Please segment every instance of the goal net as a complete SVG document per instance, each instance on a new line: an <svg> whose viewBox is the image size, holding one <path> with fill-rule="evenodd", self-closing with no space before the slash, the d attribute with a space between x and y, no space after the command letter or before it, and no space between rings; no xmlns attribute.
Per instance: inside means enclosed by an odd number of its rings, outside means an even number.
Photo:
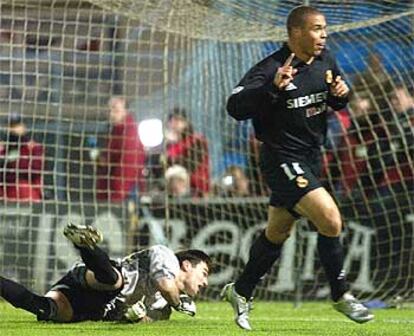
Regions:
<svg viewBox="0 0 414 336"><path fill-rule="evenodd" d="M250 122L236 123L225 112L226 98L245 72L255 63L280 46L286 38L285 17L293 7L305 3L315 6L326 14L329 27L329 46L353 91L349 108L328 115L328 135L324 153L324 185L337 199L345 224L343 239L346 250L346 270L354 291L366 298L392 299L398 296L413 299L414 277L414 183L413 177L414 126L414 6L411 1L337 1L152 0L7 0L0 4L0 165L0 272L42 292L79 258L61 233L67 221L95 225L105 233L104 248L115 258L151 244L166 244L174 249L186 247L201 248L215 256L217 265L205 297L216 298L222 285L236 278L247 260L250 244L266 224L268 191L261 178L258 166L258 143L254 138ZM258 287L257 297L263 299L326 298L329 291L316 253L316 235L302 219L284 247L282 258ZM129 112L128 121L117 122L110 109L125 102ZM188 126L184 137L178 130L183 124Z"/></svg>

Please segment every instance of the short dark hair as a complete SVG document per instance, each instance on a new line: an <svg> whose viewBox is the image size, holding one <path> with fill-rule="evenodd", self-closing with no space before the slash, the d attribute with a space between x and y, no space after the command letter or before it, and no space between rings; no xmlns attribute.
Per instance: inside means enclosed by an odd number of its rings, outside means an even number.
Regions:
<svg viewBox="0 0 414 336"><path fill-rule="evenodd" d="M290 34L293 28L299 27L300 28L304 27L307 17L313 15L323 15L323 13L314 7L310 6L303 5L295 7L291 10L287 18L287 24L286 22L288 34Z"/></svg>
<svg viewBox="0 0 414 336"><path fill-rule="evenodd" d="M200 250L194 249L190 249L188 250L184 250L180 251L175 254L177 258L179 261L180 267L181 267L184 260L188 260L193 266L195 266L201 262L205 262L206 263L209 270L210 271L212 270L213 266L213 262L210 256L204 252Z"/></svg>
<svg viewBox="0 0 414 336"><path fill-rule="evenodd" d="M184 108L178 107L174 107L172 111L168 116L167 120L169 121L174 118L180 118L188 121L187 112Z"/></svg>
<svg viewBox="0 0 414 336"><path fill-rule="evenodd" d="M16 125L22 124L24 123L23 116L22 114L13 112L13 113L10 114L8 118L8 125L12 127Z"/></svg>
<svg viewBox="0 0 414 336"><path fill-rule="evenodd" d="M396 92L400 90L404 91L407 95L410 95L410 87L403 82L404 81L399 80L395 81L389 80L383 84L384 90L384 92L386 92L388 98L394 97Z"/></svg>
<svg viewBox="0 0 414 336"><path fill-rule="evenodd" d="M187 122L187 126L183 133L184 138L194 133L194 129L192 124L188 116L186 109L181 107L174 107L171 113L168 115L167 120L169 122L174 118L180 119L185 121Z"/></svg>
<svg viewBox="0 0 414 336"><path fill-rule="evenodd" d="M108 100L109 103L112 100L120 100L124 102L125 109L129 110L129 102L126 96L122 95L112 95Z"/></svg>

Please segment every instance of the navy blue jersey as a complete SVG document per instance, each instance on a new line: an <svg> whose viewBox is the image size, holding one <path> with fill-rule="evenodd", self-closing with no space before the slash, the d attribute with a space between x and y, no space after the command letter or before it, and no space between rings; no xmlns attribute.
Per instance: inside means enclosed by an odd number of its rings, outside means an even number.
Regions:
<svg viewBox="0 0 414 336"><path fill-rule="evenodd" d="M291 64L297 71L293 79L286 88L279 90L273 83L276 72L285 62L292 52L286 43L282 48L264 59L248 71L233 91L227 102L227 109L230 115L238 120L252 119L257 139L282 152L300 155L311 150L319 149L321 144L325 142L327 123L326 119L328 105L335 110L343 109L348 102L347 98L333 97L329 92L330 81L335 79L340 73L335 61L328 51L324 50L320 55L315 58L310 65L295 57Z"/></svg>

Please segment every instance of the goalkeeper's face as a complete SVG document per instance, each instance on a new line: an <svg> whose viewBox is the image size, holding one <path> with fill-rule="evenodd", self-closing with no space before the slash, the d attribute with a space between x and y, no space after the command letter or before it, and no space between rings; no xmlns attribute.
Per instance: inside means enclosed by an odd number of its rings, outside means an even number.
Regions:
<svg viewBox="0 0 414 336"><path fill-rule="evenodd" d="M184 283L184 289L185 293L191 297L196 296L202 288L207 287L208 283L208 279L209 271L208 267L206 263L202 261L195 265L192 265L189 261L185 260L183 263L182 271L183 270L185 274Z"/></svg>
<svg viewBox="0 0 414 336"><path fill-rule="evenodd" d="M326 44L327 34L327 26L325 18L323 15L311 15L306 18L303 26L300 30L298 38L298 45L302 52L309 57L314 57L320 55L324 49Z"/></svg>

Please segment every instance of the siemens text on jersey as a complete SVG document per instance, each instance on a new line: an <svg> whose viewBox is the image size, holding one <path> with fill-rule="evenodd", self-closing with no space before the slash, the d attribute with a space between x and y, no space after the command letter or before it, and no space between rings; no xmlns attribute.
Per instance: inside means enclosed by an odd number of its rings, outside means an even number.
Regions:
<svg viewBox="0 0 414 336"><path fill-rule="evenodd" d="M328 93L328 91L322 91L324 92L320 92L308 95L295 98L289 99L286 101L288 109L301 108L305 107L311 104L321 103L326 101Z"/></svg>

